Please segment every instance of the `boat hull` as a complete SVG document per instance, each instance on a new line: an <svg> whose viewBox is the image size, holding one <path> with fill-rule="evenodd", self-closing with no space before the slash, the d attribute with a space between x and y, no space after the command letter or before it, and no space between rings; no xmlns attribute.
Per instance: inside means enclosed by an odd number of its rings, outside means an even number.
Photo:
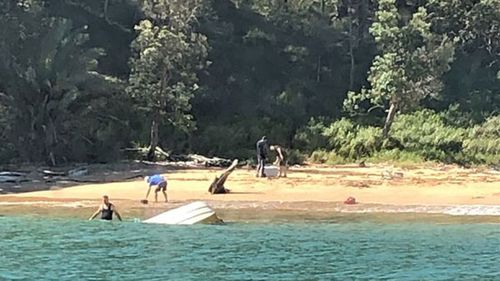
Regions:
<svg viewBox="0 0 500 281"><path fill-rule="evenodd" d="M177 225L190 225L200 223L220 223L221 221L217 216L215 212L205 202L197 201L165 212L153 217L142 222L145 223L162 224Z"/></svg>

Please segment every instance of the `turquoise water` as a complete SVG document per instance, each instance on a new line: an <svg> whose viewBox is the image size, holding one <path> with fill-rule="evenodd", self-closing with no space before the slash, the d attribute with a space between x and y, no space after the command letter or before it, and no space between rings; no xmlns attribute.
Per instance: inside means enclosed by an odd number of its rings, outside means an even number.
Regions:
<svg viewBox="0 0 500 281"><path fill-rule="evenodd" d="M363 221L336 223L332 221L295 221L276 224L258 222L242 223L232 223L220 226L201 225L187 226L144 225L136 222L89 222L72 219L56 219L44 217L0 217L0 280L500 280L500 225L482 223L448 224L425 222L416 223Z"/></svg>

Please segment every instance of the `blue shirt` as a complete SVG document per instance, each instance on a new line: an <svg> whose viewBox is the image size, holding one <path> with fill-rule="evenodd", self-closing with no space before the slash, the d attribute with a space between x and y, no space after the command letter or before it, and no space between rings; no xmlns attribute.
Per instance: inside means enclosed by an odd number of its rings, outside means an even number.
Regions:
<svg viewBox="0 0 500 281"><path fill-rule="evenodd" d="M159 184L167 181L161 175L157 174L155 175L153 175L148 178L148 182L150 186L156 185L160 185Z"/></svg>

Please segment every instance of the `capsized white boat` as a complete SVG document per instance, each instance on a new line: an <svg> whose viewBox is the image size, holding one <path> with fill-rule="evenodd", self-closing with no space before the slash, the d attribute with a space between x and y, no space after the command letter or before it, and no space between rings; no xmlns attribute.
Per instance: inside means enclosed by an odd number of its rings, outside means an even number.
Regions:
<svg viewBox="0 0 500 281"><path fill-rule="evenodd" d="M199 223L220 223L223 221L218 218L216 214L210 207L206 202L197 201L171 210L170 210L148 219L142 222L147 223L163 224L184 225L189 225Z"/></svg>

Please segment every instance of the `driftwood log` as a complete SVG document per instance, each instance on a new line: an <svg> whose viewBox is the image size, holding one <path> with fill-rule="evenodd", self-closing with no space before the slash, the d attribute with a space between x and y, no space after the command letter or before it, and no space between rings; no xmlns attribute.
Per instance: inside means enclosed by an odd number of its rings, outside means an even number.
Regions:
<svg viewBox="0 0 500 281"><path fill-rule="evenodd" d="M211 194L223 194L228 193L231 191L224 186L224 185L230 174L235 170L238 165L238 160L236 159L232 162L231 166L226 169L220 176L215 178L213 182L211 184L208 190Z"/></svg>
<svg viewBox="0 0 500 281"><path fill-rule="evenodd" d="M12 183L16 183L28 181L26 177L27 175L23 173L15 172L4 171L0 171L0 182Z"/></svg>

